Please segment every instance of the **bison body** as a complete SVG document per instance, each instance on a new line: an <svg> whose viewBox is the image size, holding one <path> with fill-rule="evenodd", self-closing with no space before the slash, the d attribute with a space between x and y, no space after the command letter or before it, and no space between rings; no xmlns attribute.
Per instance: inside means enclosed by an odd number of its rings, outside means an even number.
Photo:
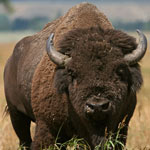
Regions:
<svg viewBox="0 0 150 150"><path fill-rule="evenodd" d="M140 89L142 82L142 77L138 63L145 53L146 47L137 45L134 38L120 31L114 29L106 17L93 5L87 3L83 3L70 9L66 15L50 23L41 31L33 36L27 37L20 41L16 46L12 55L7 62L4 75L5 87L5 93L12 123L21 144L34 150L47 147L54 144L58 134L59 142L64 142L75 136L85 139L90 145L92 149L97 145L105 141L106 135L106 131L116 133L120 122L124 121L124 126L120 132L121 136L120 141L125 144L126 140L128 125L134 111L136 103L136 92ZM30 121L36 122L36 129L33 142L32 143L30 132ZM46 51L46 41L51 33L53 33L47 43L47 54ZM142 40L144 40L144 35L140 33ZM145 51L141 55L141 49ZM66 62L63 60L67 58Z"/></svg>

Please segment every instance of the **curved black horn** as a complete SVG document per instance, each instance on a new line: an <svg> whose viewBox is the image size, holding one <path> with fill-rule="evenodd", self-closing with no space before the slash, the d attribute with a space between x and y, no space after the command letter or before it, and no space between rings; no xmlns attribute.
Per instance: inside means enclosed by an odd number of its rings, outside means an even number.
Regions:
<svg viewBox="0 0 150 150"><path fill-rule="evenodd" d="M140 37L138 46L137 47L132 53L128 54L125 55L124 58L129 64L134 64L141 60L145 54L145 53L147 49L147 40L145 35L139 30L137 30L137 32L139 36Z"/></svg>
<svg viewBox="0 0 150 150"><path fill-rule="evenodd" d="M53 62L59 66L64 66L72 59L70 57L59 52L55 50L53 43L53 41L54 33L52 33L49 37L47 41L46 48L47 53L49 57Z"/></svg>

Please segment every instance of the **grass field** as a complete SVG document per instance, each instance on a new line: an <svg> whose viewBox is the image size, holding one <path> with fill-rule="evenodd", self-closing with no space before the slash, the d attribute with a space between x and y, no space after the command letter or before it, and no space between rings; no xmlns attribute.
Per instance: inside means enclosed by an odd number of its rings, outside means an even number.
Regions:
<svg viewBox="0 0 150 150"><path fill-rule="evenodd" d="M144 58L141 62L142 73L144 78L144 85L143 85L141 90L138 94L138 101L134 115L130 123L129 128L128 136L127 147L130 150L150 150L150 51L149 49ZM8 57L10 56L15 45L15 42L11 43L0 43L0 150L13 150L17 149L18 145L18 140L13 130L12 126L10 122L9 116L4 117L3 113L6 104L3 89L3 73L4 65L6 62Z"/></svg>

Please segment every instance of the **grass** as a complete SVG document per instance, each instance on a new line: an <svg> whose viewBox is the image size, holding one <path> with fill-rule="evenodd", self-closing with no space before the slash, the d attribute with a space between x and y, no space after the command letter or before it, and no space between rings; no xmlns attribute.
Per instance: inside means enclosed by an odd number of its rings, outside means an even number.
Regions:
<svg viewBox="0 0 150 150"><path fill-rule="evenodd" d="M125 116L125 119L119 124L117 133L107 133L107 128L105 131L105 137L108 137L106 138L105 138L105 142L103 141L105 143L101 143L94 148L94 150L113 150L117 149L124 150L126 149L125 145L119 140L123 137L123 138L127 138L123 136L125 135L121 135L120 132L121 130L124 126L125 125L124 122L126 118ZM63 149L70 150L81 150L79 149L86 150L92 150L92 149L86 141L82 138L73 137L73 138L69 140L64 143L59 143L57 142L61 128L60 129L58 132L58 134L55 141L54 145L52 145L47 148L42 149L41 147L41 150L65 150ZM20 146L18 150L22 150L25 148L21 146Z"/></svg>
<svg viewBox="0 0 150 150"><path fill-rule="evenodd" d="M133 116L129 125L128 137L126 146L128 150L149 150L150 148L150 96L150 51L149 49L141 63L142 72L144 80L144 83L141 90L137 95L138 99L137 105ZM0 150L14 150L18 148L18 140L10 122L9 116L4 118L3 113L6 104L4 95L3 82L3 73L4 65L9 56L10 56L15 45L15 43L0 43ZM79 144L79 143L83 144L82 139L73 138L68 142L73 143L69 146L67 147L68 149L66 150L76 150L71 145L76 145L76 148ZM110 141L112 140L110 136L108 143L112 143ZM32 130L34 130L34 124L32 124ZM64 143L64 145L65 145L69 143Z"/></svg>
<svg viewBox="0 0 150 150"><path fill-rule="evenodd" d="M89 146L84 139L81 139L74 137L68 141L64 143L55 143L54 146L51 146L48 148L42 150L64 150L64 148L67 150L78 150L80 148L84 150L91 150Z"/></svg>

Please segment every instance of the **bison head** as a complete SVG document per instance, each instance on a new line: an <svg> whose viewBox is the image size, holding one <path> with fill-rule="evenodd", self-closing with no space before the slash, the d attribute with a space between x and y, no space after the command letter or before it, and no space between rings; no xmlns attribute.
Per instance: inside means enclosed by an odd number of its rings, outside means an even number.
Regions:
<svg viewBox="0 0 150 150"><path fill-rule="evenodd" d="M90 144L94 146L102 142L105 136L105 128L112 132L116 132L119 123L126 117L126 123L127 125L134 111L136 100L136 92L141 86L142 82L142 78L138 62L143 56L146 50L146 38L139 30L140 41L138 46L134 38L120 31L112 29L103 31L103 30L97 27L98 28L80 29L76 29L65 34L59 44L60 51L56 51L53 45L52 38L53 40L53 33L50 37L47 43L47 51L50 58L57 65L54 77L54 84L57 90L60 94L65 92L68 96L69 110L71 118L70 119L76 131L76 134L86 139ZM127 134L125 130L123 134Z"/></svg>

